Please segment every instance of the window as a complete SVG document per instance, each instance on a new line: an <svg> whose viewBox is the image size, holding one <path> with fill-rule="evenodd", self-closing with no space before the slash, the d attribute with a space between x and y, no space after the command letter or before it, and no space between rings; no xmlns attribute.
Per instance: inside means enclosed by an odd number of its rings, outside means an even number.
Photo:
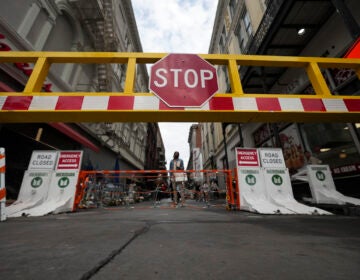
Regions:
<svg viewBox="0 0 360 280"><path fill-rule="evenodd" d="M355 171L359 172L356 167L359 163L359 153L356 147L347 124L343 123L327 123L315 124L309 123L302 125L302 133L304 137L305 145L305 149L310 151L313 155L321 160L323 164L328 164L333 170L335 175L346 172L348 166L355 166ZM346 170L343 172L340 170Z"/></svg>
<svg viewBox="0 0 360 280"><path fill-rule="evenodd" d="M246 52L245 51L245 48L247 40L247 35L245 31L244 32L243 21L239 21L238 25L237 26L235 31L238 38L239 43L239 47L240 47L242 53Z"/></svg>
<svg viewBox="0 0 360 280"><path fill-rule="evenodd" d="M247 35L250 36L252 35L252 28L251 24L250 17L247 11L246 10L242 19L244 24Z"/></svg>
<svg viewBox="0 0 360 280"><path fill-rule="evenodd" d="M231 17L232 21L233 20L235 13L236 8L237 0L230 0L229 3L229 9Z"/></svg>
<svg viewBox="0 0 360 280"><path fill-rule="evenodd" d="M220 53L225 53L225 48L226 36L226 32L225 27L224 25L220 38L219 43Z"/></svg>

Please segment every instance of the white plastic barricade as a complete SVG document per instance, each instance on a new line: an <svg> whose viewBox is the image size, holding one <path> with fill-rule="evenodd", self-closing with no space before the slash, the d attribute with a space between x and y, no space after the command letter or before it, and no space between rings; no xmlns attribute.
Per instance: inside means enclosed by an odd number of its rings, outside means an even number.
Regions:
<svg viewBox="0 0 360 280"><path fill-rule="evenodd" d="M300 203L295 200L293 195L289 173L287 168L263 168L266 189L269 201L277 205L284 207L296 213L301 214L314 214L331 215L331 213L315 207L310 207Z"/></svg>
<svg viewBox="0 0 360 280"><path fill-rule="evenodd" d="M51 177L53 171L45 170L29 170L25 172L24 177L22 183L17 200L12 204L6 208L7 216L10 217L18 217L22 215L26 209L38 206L46 200Z"/></svg>
<svg viewBox="0 0 360 280"><path fill-rule="evenodd" d="M307 165L307 175L310 188L311 192L314 202L318 203L329 204L337 204L342 205L348 203L360 205L360 199L355 198L346 196L337 191L335 184L332 177L331 171L328 165Z"/></svg>
<svg viewBox="0 0 360 280"><path fill-rule="evenodd" d="M240 206L241 210L264 214L294 214L294 212L287 209L278 205L271 203L268 199L266 195L265 184L261 168L259 167L246 168L242 167L238 167L237 171L238 173L239 182Z"/></svg>
<svg viewBox="0 0 360 280"><path fill-rule="evenodd" d="M36 207L24 211L24 215L35 216L42 216L51 213L58 214L56 213L68 212L73 211L73 207L75 196L76 190L76 186L78 179L79 174L78 170L67 170L65 171L58 171L54 172L50 182L50 186L48 194L46 201L40 205Z"/></svg>
<svg viewBox="0 0 360 280"><path fill-rule="evenodd" d="M6 204L6 197L5 178L5 150L4 148L0 148L0 222L6 220L6 208L5 210Z"/></svg>

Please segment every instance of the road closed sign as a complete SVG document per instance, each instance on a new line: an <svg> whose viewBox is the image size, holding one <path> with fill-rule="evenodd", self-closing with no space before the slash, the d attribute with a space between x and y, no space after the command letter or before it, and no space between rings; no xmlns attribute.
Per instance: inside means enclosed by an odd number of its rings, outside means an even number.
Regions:
<svg viewBox="0 0 360 280"><path fill-rule="evenodd" d="M261 148L260 150L259 148L261 166L267 168L286 168L286 167L283 155L282 150L278 148Z"/></svg>
<svg viewBox="0 0 360 280"><path fill-rule="evenodd" d="M59 170L69 169L78 170L81 168L82 151L60 151L58 161L56 169Z"/></svg>
<svg viewBox="0 0 360 280"><path fill-rule="evenodd" d="M58 152L56 151L33 151L31 158L29 163L28 170L54 170L54 169L56 162Z"/></svg>

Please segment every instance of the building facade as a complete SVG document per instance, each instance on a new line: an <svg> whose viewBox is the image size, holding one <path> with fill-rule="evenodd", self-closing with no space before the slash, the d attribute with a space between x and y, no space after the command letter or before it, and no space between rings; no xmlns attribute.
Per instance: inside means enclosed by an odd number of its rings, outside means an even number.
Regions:
<svg viewBox="0 0 360 280"><path fill-rule="evenodd" d="M344 57L359 40L360 32L360 2L355 0L296 1L270 0L228 0L219 2L216 15L209 53L249 54L291 56ZM215 139L220 138L215 149L216 160L222 167L226 167L226 157L230 169L236 167L235 147L281 147L284 153L286 164L292 174L305 165L304 152L309 151L323 163L330 165L335 179L336 186L344 192L360 197L360 191L354 188L360 181L360 150L359 139L360 123L341 123L340 118L338 123L252 123L242 124L232 123L224 125L214 124ZM245 93L278 94L312 94L313 90L304 71L271 67L240 67L239 71ZM360 95L360 84L354 71L346 69L329 69L322 72L333 94ZM221 92L230 92L230 84L225 66L217 68ZM203 151L205 163L210 157L211 145L205 141ZM209 123L203 126L205 135L210 134ZM224 150L226 144L227 157Z"/></svg>
<svg viewBox="0 0 360 280"><path fill-rule="evenodd" d="M0 2L0 51L100 51L123 52L141 52L142 48L130 0L5 0ZM146 123L48 123L44 120L43 124L0 124L0 146L6 148L7 158L7 183L10 195L20 188L23 173L27 168L32 150L55 149L84 149L83 169L110 170L117 168L125 170L142 169L148 164L146 153L163 152L163 144L158 148L156 139L160 134L157 126L152 127ZM52 66L43 87L43 92L104 92L122 92L125 80L126 64L57 64ZM0 64L0 91L22 92L34 65L24 63ZM148 92L148 75L145 65L138 65L134 90L138 92ZM153 149L146 150L147 141L156 143Z"/></svg>

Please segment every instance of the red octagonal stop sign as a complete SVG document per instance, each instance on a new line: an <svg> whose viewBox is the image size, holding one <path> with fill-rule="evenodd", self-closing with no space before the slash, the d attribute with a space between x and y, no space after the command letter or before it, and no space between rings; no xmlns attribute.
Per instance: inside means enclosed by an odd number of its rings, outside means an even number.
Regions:
<svg viewBox="0 0 360 280"><path fill-rule="evenodd" d="M193 54L169 54L151 67L149 89L170 107L200 107L214 95L218 90L217 76L215 67L197 55Z"/></svg>

